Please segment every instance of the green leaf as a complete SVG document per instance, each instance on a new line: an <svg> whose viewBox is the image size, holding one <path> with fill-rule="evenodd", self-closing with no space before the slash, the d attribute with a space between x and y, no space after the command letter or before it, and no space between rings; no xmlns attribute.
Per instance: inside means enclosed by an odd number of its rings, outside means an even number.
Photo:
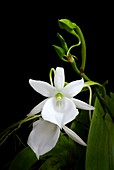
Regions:
<svg viewBox="0 0 114 170"><path fill-rule="evenodd" d="M112 92L110 92L110 95L113 101L114 101L114 93Z"/></svg>
<svg viewBox="0 0 114 170"><path fill-rule="evenodd" d="M40 166L39 170L61 170L59 168L63 166L63 163L61 158L61 162L59 158L59 161L57 157L51 157L49 158Z"/></svg>
<svg viewBox="0 0 114 170"><path fill-rule="evenodd" d="M110 138L109 143L109 152L110 150L108 157L109 155L109 160L110 170L113 170L114 168L114 123L112 121L112 119L111 119L109 114L106 114L106 122L105 120L107 128L109 135L109 140Z"/></svg>
<svg viewBox="0 0 114 170"><path fill-rule="evenodd" d="M108 107L110 111L111 116L114 118L114 93L110 92L110 96L106 95L106 102Z"/></svg>
<svg viewBox="0 0 114 170"><path fill-rule="evenodd" d="M109 114L104 112L100 102L99 102L98 98L96 98L95 103L95 110L94 110L92 119L88 136L87 146L86 157L86 170L114 170L114 124Z"/></svg>
<svg viewBox="0 0 114 170"><path fill-rule="evenodd" d="M28 147L24 148L21 152L20 150L19 154L17 154L13 161L11 163L9 170L30 170L30 168L34 163L38 161L38 158L37 160L36 156L32 150Z"/></svg>

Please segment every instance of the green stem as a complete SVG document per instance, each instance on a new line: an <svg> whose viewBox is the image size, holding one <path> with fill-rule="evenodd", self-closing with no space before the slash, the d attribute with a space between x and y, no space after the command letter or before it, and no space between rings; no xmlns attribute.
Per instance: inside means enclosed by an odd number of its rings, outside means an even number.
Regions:
<svg viewBox="0 0 114 170"><path fill-rule="evenodd" d="M80 75L80 71L77 66L74 60L72 61L74 62L70 62L72 67L77 74Z"/></svg>
<svg viewBox="0 0 114 170"><path fill-rule="evenodd" d="M55 69L53 68L52 67L49 73L50 82L53 87L52 73L56 74L55 73Z"/></svg>
<svg viewBox="0 0 114 170"><path fill-rule="evenodd" d="M101 96L98 88L96 86L95 89L96 94L100 101L103 106L104 109L104 106L107 110L111 117L113 122L114 122L114 116L113 116L111 111L109 107L105 101L105 98L104 93L105 95L104 87L102 87L102 96ZM91 81L91 79L84 73L81 74L81 73L77 66L76 65L75 61L74 60L71 64L71 65L77 74L82 77L87 81Z"/></svg>
<svg viewBox="0 0 114 170"><path fill-rule="evenodd" d="M77 37L78 39L78 44L81 44L81 39L79 35L78 35L73 29L70 33Z"/></svg>
<svg viewBox="0 0 114 170"><path fill-rule="evenodd" d="M10 136L21 127L22 124L29 121L34 119L40 117L40 115L35 115L31 117L26 117L26 118L17 122L10 126L6 129L0 134L0 145L2 145L6 140L9 136Z"/></svg>
<svg viewBox="0 0 114 170"><path fill-rule="evenodd" d="M83 77L86 81L90 81L89 77L84 73L81 73L76 64L75 59L72 63L71 61L71 65L74 70L79 76Z"/></svg>
<svg viewBox="0 0 114 170"><path fill-rule="evenodd" d="M81 72L84 72L86 61L86 45L84 37L82 32L80 28L76 25L76 29L75 27L77 33L79 36L81 40L81 49L82 61L80 69L83 71Z"/></svg>
<svg viewBox="0 0 114 170"><path fill-rule="evenodd" d="M90 81L89 77L84 73L81 73L81 77L83 77L86 81Z"/></svg>
<svg viewBox="0 0 114 170"><path fill-rule="evenodd" d="M90 86L86 84L85 83L84 87L87 87L89 91L89 95L90 93L89 98L89 105L91 105L92 99L92 90ZM90 122L92 117L91 114L91 110L89 110L89 116Z"/></svg>

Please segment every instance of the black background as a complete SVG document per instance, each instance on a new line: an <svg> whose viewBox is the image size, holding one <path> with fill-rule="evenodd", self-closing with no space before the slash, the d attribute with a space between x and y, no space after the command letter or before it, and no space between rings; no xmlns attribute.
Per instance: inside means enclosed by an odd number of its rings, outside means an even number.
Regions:
<svg viewBox="0 0 114 170"><path fill-rule="evenodd" d="M42 96L36 93L30 86L28 82L29 78L42 80L49 82L49 74L50 68L54 67L61 66L65 68L66 77L66 81L70 81L74 80L78 78L74 72L69 64L61 61L54 50L52 46L53 44L60 45L56 35L58 31L62 35L63 31L59 28L58 23L58 19L62 19L64 18L69 19L77 24L81 29L84 35L86 43L87 51L87 60L86 64L85 73L93 80L102 83L106 80L108 80L107 90L114 92L113 83L113 53L114 45L113 38L114 40L113 12L110 5L100 6L97 4L79 4L71 2L62 4L58 2L52 3L43 3L39 4L31 3L15 3L7 3L3 5L1 20L1 79L1 112L0 125L1 131L13 123L25 117L33 107L37 104L42 100ZM68 36L66 41L69 43L72 43L72 36ZM3 148L3 155L7 151L4 149ZM6 154L10 154L9 150ZM7 146L2 146L4 148Z"/></svg>

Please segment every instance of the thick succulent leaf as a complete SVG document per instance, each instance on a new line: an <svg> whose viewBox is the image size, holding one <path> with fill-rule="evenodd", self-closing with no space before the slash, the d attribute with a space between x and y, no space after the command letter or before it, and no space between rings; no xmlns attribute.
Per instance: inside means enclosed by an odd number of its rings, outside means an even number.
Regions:
<svg viewBox="0 0 114 170"><path fill-rule="evenodd" d="M89 132L87 144L86 161L86 170L113 170L114 168L114 124L109 114L104 111L102 107L100 102L99 102L98 98L96 98L95 105L95 110L94 110L92 119Z"/></svg>

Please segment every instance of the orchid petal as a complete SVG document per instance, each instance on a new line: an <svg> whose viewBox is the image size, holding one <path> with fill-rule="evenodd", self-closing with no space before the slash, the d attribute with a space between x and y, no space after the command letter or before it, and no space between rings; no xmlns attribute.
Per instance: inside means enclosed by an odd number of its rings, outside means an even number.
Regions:
<svg viewBox="0 0 114 170"><path fill-rule="evenodd" d="M56 70L54 78L54 83L55 87L57 90L61 90L64 86L65 78L64 73L64 69L59 67L57 67Z"/></svg>
<svg viewBox="0 0 114 170"><path fill-rule="evenodd" d="M28 144L35 153L38 159L39 159L39 156L44 154L51 150L56 144L58 140L60 133L60 128L56 125L44 120L40 120L36 121L33 125L33 129L30 134L28 138L27 144L28 142Z"/></svg>
<svg viewBox="0 0 114 170"><path fill-rule="evenodd" d="M80 100L73 98L72 97L72 101L73 101L77 108L85 110L93 110L96 109L92 106Z"/></svg>
<svg viewBox="0 0 114 170"><path fill-rule="evenodd" d="M84 79L83 78L80 80L78 80L71 82L65 86L62 90L62 94L66 96L67 97L71 97L69 98L73 97L79 93L82 89L84 85Z"/></svg>
<svg viewBox="0 0 114 170"><path fill-rule="evenodd" d="M30 85L34 88L33 89L42 95L46 97L49 97L54 95L56 91L55 87L54 87L48 83L43 81L39 81L30 79L29 80Z"/></svg>
<svg viewBox="0 0 114 170"><path fill-rule="evenodd" d="M69 127L64 126L63 128L67 135L76 142L81 145L86 146L87 145L75 132L68 128Z"/></svg>
<svg viewBox="0 0 114 170"><path fill-rule="evenodd" d="M45 103L48 99L46 99L44 100L37 105L31 110L29 114L27 114L28 117L32 116L39 113L39 111L40 113Z"/></svg>
<svg viewBox="0 0 114 170"><path fill-rule="evenodd" d="M43 109L41 114L42 114L43 119L51 122L56 124L61 128L66 124L72 121L73 120L74 120L78 113L78 109L76 109L75 105L72 100L69 99L65 97L63 97L63 99L59 101L57 101L55 97L51 97L53 98L48 99L44 105Z"/></svg>

